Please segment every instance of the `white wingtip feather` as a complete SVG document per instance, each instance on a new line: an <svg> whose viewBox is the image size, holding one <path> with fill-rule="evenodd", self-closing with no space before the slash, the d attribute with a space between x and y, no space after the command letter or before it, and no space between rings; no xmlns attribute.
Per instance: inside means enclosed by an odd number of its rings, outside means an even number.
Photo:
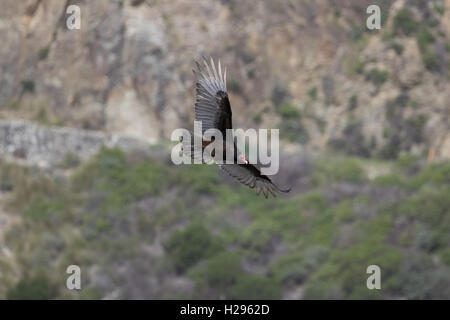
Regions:
<svg viewBox="0 0 450 320"><path fill-rule="evenodd" d="M214 76L217 82L219 80L219 76L218 76L214 61L212 57L212 56L210 57L211 61L212 68L213 70Z"/></svg>
<svg viewBox="0 0 450 320"><path fill-rule="evenodd" d="M219 78L222 83L223 86L223 80L222 76L221 63L219 58L218 63L218 67L219 71L218 69L219 73Z"/></svg>
<svg viewBox="0 0 450 320"><path fill-rule="evenodd" d="M227 89L227 85L226 80L227 70L225 66L224 75L224 83L225 89Z"/></svg>

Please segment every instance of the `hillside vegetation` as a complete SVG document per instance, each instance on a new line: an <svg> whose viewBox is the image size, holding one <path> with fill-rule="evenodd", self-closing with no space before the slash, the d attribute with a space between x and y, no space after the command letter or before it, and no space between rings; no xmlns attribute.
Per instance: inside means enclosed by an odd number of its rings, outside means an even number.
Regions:
<svg viewBox="0 0 450 320"><path fill-rule="evenodd" d="M16 254L14 263L2 257L0 264L2 298L207 298L255 299L390 298L448 298L450 294L450 164L446 162L425 166L414 157L406 156L394 162L376 162L344 157L304 159L303 180L308 181L303 188L297 187L290 196L266 200L234 182L222 181L216 166L201 165L177 166L152 160L138 153L126 154L116 149L104 149L87 163L79 164L70 158L61 165L62 175L2 162L0 173L0 188L8 197L7 209L13 215L20 215L23 221L13 226L5 238L5 245ZM66 268L73 263L82 268L82 291L74 293L65 288ZM373 264L380 266L382 273L382 290L368 290L366 286L366 267ZM368 180L367 167L388 166L390 172ZM281 168L288 174L298 169L298 161L295 166Z"/></svg>

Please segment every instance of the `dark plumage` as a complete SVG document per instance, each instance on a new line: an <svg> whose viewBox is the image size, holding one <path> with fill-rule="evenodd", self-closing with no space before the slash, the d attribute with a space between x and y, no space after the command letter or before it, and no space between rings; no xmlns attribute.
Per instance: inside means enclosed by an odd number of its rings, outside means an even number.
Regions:
<svg viewBox="0 0 450 320"><path fill-rule="evenodd" d="M207 130L212 128L219 129L225 141L227 128L232 130L232 114L231 107L227 92L226 83L226 68L222 74L221 62L219 61L217 70L212 57L209 65L203 58L203 69L200 63L196 62L197 70L193 70L197 78L196 86L195 121L202 121L202 134ZM250 164L237 148L236 144L230 145L224 141L224 151L223 156L225 161L226 154L226 150L233 152L235 164L219 164L219 167L241 183L255 190L257 194L263 193L266 199L270 193L275 197L277 192L289 192L289 189L282 189L275 185L268 176L261 174L260 170L257 166ZM188 149L198 156L200 156L204 149L212 141L203 141L202 146L202 150L195 150L193 142L191 146L184 146L184 150Z"/></svg>

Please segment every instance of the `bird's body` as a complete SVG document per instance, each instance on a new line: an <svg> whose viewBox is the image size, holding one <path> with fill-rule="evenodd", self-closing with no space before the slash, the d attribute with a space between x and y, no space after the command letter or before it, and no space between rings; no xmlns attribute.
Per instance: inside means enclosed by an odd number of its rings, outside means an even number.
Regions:
<svg viewBox="0 0 450 320"><path fill-rule="evenodd" d="M217 70L212 58L209 66L205 58L203 62L204 68L196 61L197 71L193 70L197 78L196 86L195 121L202 121L202 134L209 129L217 129L222 133L223 141L223 160L218 166L241 183L255 190L258 195L261 191L267 199L269 193L276 197L276 192L289 192L289 189L282 189L275 185L268 176L262 174L259 168L255 165L248 162L244 154L239 151L234 141L229 142L226 138L228 129L232 129L232 112L226 86L226 68L223 74L220 62L219 61ZM197 155L203 154L204 149L213 141L203 140L201 150L197 150ZM231 152L233 155L233 163L227 163L226 158ZM194 145L185 148L194 153ZM215 157L214 149L211 154L211 157Z"/></svg>

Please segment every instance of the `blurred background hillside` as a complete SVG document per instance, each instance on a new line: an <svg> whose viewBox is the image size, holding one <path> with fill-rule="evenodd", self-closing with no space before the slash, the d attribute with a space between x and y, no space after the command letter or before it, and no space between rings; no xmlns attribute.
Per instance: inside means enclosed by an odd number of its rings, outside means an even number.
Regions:
<svg viewBox="0 0 450 320"><path fill-rule="evenodd" d="M450 299L450 0L382 0L190 1L130 0L114 1L4 0L0 2L0 244L0 298L137 299L191 298L274 299ZM293 189L287 197L266 200L229 179L214 166L174 166L170 160L170 134L174 128L193 126L194 77L192 73L193 61L204 55L220 58L227 71L234 126L245 128L280 128L281 170L274 180ZM82 290L75 292L65 289L66 268L73 263L82 269ZM66 29L66 8L73 3L81 7L81 30ZM381 6L382 30L366 29L367 8L370 4ZM381 266L382 290L368 290L366 268L372 264Z"/></svg>

